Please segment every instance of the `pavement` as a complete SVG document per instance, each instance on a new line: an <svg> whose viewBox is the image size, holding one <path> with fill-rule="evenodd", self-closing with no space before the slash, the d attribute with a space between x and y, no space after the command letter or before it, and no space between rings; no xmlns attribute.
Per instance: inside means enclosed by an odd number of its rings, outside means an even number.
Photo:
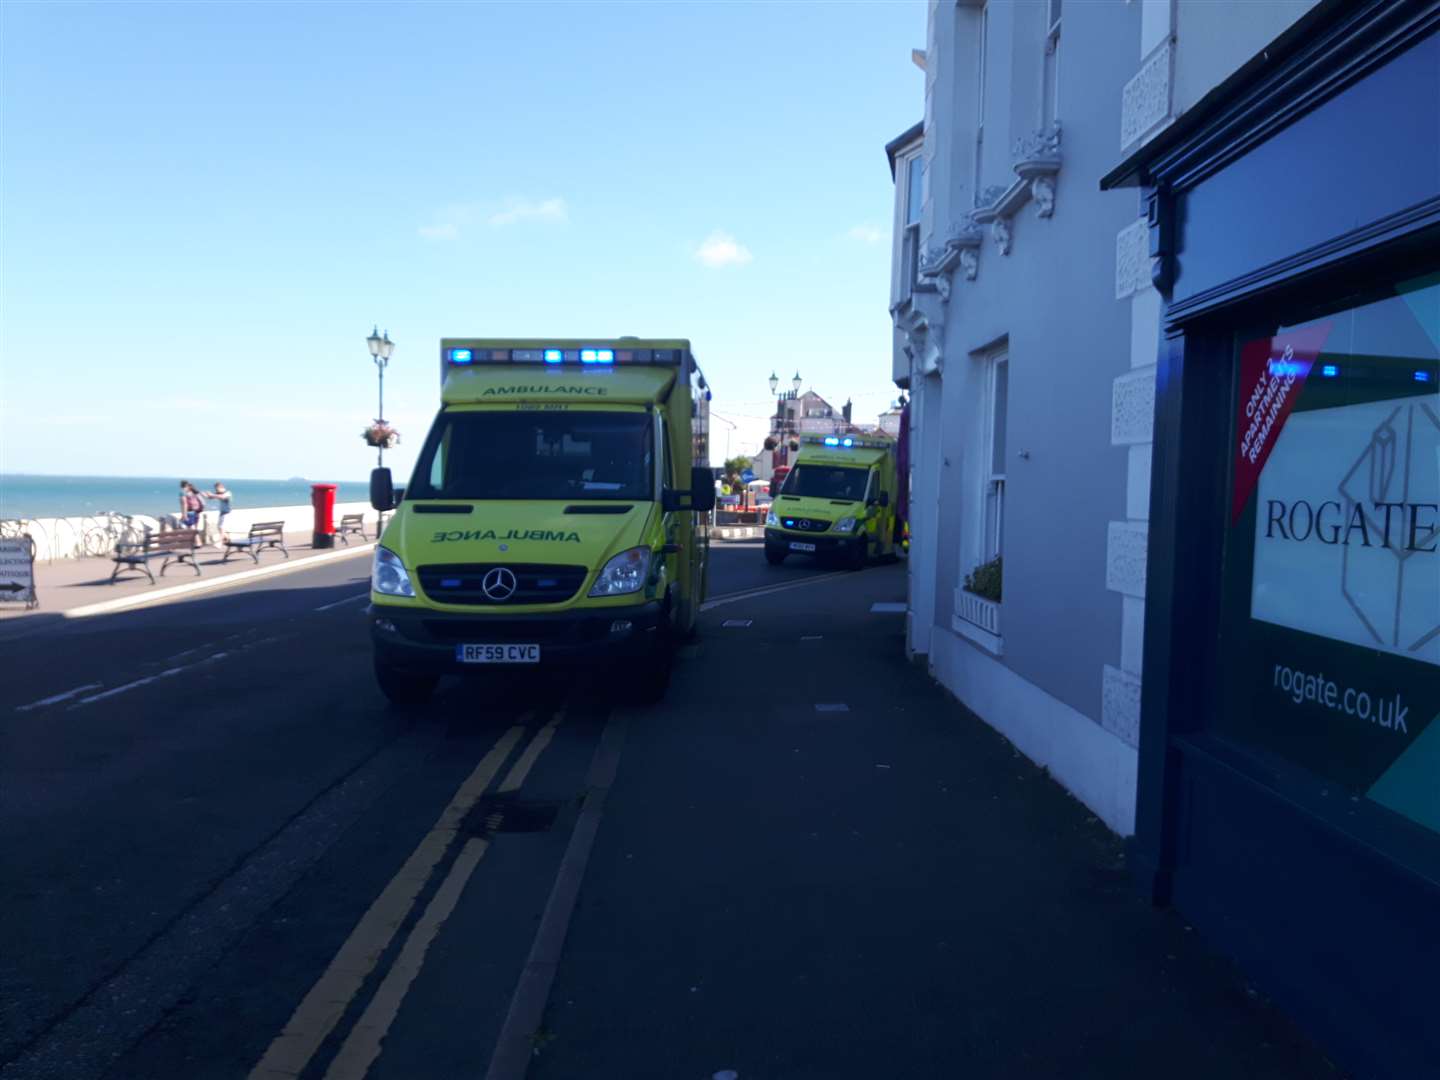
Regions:
<svg viewBox="0 0 1440 1080"><path fill-rule="evenodd" d="M903 566L841 574L795 561L769 568L758 544L734 543L712 552L712 599L663 703L649 708L615 708L604 681L447 682L426 709L394 710L373 689L363 617L368 561L341 560L137 610L36 623L0 645L0 1078L490 1078L1097 1077L1310 1078L1336 1075L1315 1047L1170 911L1148 907L1129 878L1120 840L903 657L903 616L880 607L903 598Z"/></svg>
<svg viewBox="0 0 1440 1080"><path fill-rule="evenodd" d="M286 534L285 541L289 557L276 548L263 549L256 560L243 551L232 552L226 562L224 548L202 547L194 559L199 575L187 564L172 563L162 576L161 559L153 560L150 570L155 577L153 584L144 573L126 570L112 582L113 560L107 556L36 562L34 570L39 607L31 608L11 603L0 604L0 623L87 614L87 609L103 605L110 608L132 606L229 586L237 581L285 572L318 557L324 560L343 558L346 552L361 554L374 546L371 540L352 537L332 548L314 548L311 533Z"/></svg>

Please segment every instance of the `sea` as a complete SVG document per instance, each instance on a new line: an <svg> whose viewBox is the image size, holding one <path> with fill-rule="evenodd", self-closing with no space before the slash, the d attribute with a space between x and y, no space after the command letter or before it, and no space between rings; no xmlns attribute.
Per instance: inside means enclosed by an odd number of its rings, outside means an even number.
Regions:
<svg viewBox="0 0 1440 1080"><path fill-rule="evenodd" d="M180 477L118 477L0 473L0 519L70 517L94 515L109 512L156 516L177 512ZM210 490L217 479L232 491L232 510L305 505L311 501L311 482L329 482L296 477L287 480L186 476L202 492ZM337 501L364 501L368 499L368 480L338 481Z"/></svg>

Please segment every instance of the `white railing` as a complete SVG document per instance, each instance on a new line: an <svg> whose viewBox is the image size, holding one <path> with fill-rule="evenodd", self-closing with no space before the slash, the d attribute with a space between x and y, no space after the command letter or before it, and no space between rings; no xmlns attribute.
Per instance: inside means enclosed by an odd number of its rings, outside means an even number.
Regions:
<svg viewBox="0 0 1440 1080"><path fill-rule="evenodd" d="M958 616L968 622L998 636L1001 634L1000 621L1001 605L961 588L956 590L956 600L955 611Z"/></svg>

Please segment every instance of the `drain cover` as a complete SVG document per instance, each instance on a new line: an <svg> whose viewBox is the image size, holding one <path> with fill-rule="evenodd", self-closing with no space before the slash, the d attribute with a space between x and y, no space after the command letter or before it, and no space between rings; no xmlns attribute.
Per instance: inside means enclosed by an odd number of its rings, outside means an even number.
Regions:
<svg viewBox="0 0 1440 1080"><path fill-rule="evenodd" d="M524 800L512 794L499 794L483 798L475 805L467 816L461 831L469 835L486 835L502 833L531 833L548 831L554 824L563 805L559 802Z"/></svg>

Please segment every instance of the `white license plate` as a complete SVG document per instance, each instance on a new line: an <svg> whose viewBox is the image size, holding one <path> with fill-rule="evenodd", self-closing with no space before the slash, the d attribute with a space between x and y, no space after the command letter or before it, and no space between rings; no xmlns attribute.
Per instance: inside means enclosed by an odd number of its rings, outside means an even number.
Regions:
<svg viewBox="0 0 1440 1080"><path fill-rule="evenodd" d="M794 542L789 542L789 550L804 552L816 552L816 545L812 543Z"/></svg>
<svg viewBox="0 0 1440 1080"><path fill-rule="evenodd" d="M540 646L536 644L462 644L456 646L456 660L463 663L538 663L540 659Z"/></svg>

